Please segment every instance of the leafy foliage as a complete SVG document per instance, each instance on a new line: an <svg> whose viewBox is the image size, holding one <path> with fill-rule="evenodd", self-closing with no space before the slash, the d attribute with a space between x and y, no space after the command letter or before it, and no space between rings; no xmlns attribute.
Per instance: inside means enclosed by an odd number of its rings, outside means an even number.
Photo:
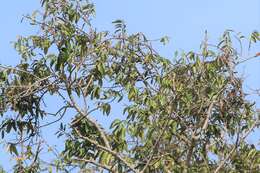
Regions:
<svg viewBox="0 0 260 173"><path fill-rule="evenodd" d="M259 120L255 112L254 104L246 100L242 85L244 80L236 73L236 67L241 61L239 54L233 45L233 38L244 38L231 31L225 31L219 44L215 46L208 44L206 38L201 47L201 51L184 53L172 61L160 56L158 52L152 47L152 43L141 33L128 35L126 24L121 20L114 21L115 32L97 32L90 22L95 13L93 4L87 1L73 0L42 0L43 11L26 17L32 24L39 27L39 34L26 37L20 37L14 45L21 56L21 62L15 67L9 67L2 65L0 74L1 96L0 108L2 119L0 130L3 138L8 134L16 134L20 139L8 141L9 151L13 154L17 161L14 171L18 172L61 171L69 172L73 169L91 172L106 170L110 172L220 172L235 172L240 171L257 172L260 168L259 152L254 145L248 144L245 139L259 124ZM45 140L41 134L44 127L59 123L56 137L63 137L65 144L63 151L56 153L57 158L51 163L42 160L41 155ZM61 104L57 104L54 113L49 112L45 99L62 100ZM127 102L123 107L122 117L113 116L113 109L122 102ZM113 119L109 129L99 122L103 115ZM259 41L259 34L256 30L250 37L250 43ZM159 40L165 45L168 41L168 36ZM65 115L73 119L69 122L64 120ZM93 117L94 112L99 115L97 119ZM48 147L49 151L55 152L53 148ZM58 118L50 123L54 117Z"/></svg>

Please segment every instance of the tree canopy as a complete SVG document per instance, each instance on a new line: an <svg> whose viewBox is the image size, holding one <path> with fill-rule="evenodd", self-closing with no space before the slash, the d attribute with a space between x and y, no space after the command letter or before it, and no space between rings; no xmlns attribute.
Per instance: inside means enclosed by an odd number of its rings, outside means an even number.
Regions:
<svg viewBox="0 0 260 173"><path fill-rule="evenodd" d="M260 122L254 103L246 99L246 94L243 88L243 78L237 71L236 66L254 57L258 57L259 53L245 59L241 58L240 50L243 42L247 40L249 46L259 41L260 36L258 31L253 32L248 39L240 34L230 30L224 32L219 43L215 45L209 44L206 33L199 52L192 51L188 52L176 53L173 60L161 56L159 52L153 47L154 41L150 40L142 33L128 34L126 24L121 20L114 20L115 30L111 32L107 31L98 31L91 23L96 8L90 1L76 0L42 0L42 10L34 12L31 16L24 17L39 30L36 35L19 38L14 45L21 57L20 63L13 67L0 64L0 109L1 117L0 132L8 147L10 154L16 159L17 163L13 168L13 172L69 172L73 171L92 172L130 173L211 172L258 172L260 168L260 152L255 145L247 143L246 139L251 132L259 126ZM48 139L43 138L42 132L51 125L56 125L56 138L65 141L62 151L47 146ZM42 155L47 150L56 154L45 161ZM162 44L167 44L168 38L164 37L159 40ZM121 115L115 115L112 110L122 109ZM102 123L103 117L109 117L111 122ZM57 101L54 110L47 107Z"/></svg>

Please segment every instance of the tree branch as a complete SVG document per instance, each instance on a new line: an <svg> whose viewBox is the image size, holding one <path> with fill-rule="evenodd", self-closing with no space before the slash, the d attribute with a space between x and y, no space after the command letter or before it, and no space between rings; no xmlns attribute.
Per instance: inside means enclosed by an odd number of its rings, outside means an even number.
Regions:
<svg viewBox="0 0 260 173"><path fill-rule="evenodd" d="M139 171L137 170L129 163L116 152L111 149L106 147L99 144L95 141L86 136L83 136L75 127L74 129L78 135L82 138L86 140L100 149L107 152L111 154L126 165L126 166L134 172L137 173L139 173Z"/></svg>
<svg viewBox="0 0 260 173"><path fill-rule="evenodd" d="M92 164L96 166L104 169L113 173L115 173L109 166L102 164L95 162L97 161L84 159L78 158L74 158L76 159L72 159L78 161L83 161L83 162Z"/></svg>
<svg viewBox="0 0 260 173"><path fill-rule="evenodd" d="M214 172L214 173L218 173L222 167L223 167L226 162L231 156L238 147L242 141L246 140L245 139L250 133L260 122L259 120L257 121L255 121L253 125L251 127L244 135L244 136L241 137L238 143L238 145L235 145L225 158L225 159L222 160L219 165Z"/></svg>

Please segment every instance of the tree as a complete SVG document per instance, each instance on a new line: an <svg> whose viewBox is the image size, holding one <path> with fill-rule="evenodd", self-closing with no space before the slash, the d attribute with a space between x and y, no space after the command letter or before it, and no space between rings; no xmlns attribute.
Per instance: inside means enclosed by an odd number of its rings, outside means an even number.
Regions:
<svg viewBox="0 0 260 173"><path fill-rule="evenodd" d="M49 170L56 168L56 172L69 172L73 169L85 172L133 172L137 173L156 172L257 172L260 168L260 153L255 146L247 143L245 139L259 124L259 119L254 107L254 103L247 101L242 87L244 79L237 74L235 66L245 61L240 58L239 54L232 44L233 38L244 38L232 31L224 32L221 42L216 45L207 44L207 34L200 53L190 52L175 56L175 60L171 61L161 56L152 46L152 42L142 33L128 35L125 23L121 20L114 21L115 29L113 33L105 31L100 33L91 25L90 21L95 11L93 4L87 1L75 0L42 0L43 11L37 12L25 17L40 30L38 34L27 37L20 37L14 45L21 56L21 62L15 67L1 65L1 98L1 114L2 118L1 129L2 138L6 138L10 153L16 158L17 162L14 168L14 172L37 172ZM66 140L64 150L56 154L55 162L48 163L41 158L45 146L42 131L52 124L59 124L56 135ZM108 116L113 120L109 129L99 122L102 116ZM115 116L112 112L118 104L123 108L122 117ZM47 100L57 100L56 110L49 110ZM250 38L250 44L259 41L259 32L255 31ZM17 135L17 140L8 140L8 136ZM73 119L69 122L63 119L68 116ZM161 42L165 43L168 38L162 38ZM93 114L98 114L98 118L94 119Z"/></svg>

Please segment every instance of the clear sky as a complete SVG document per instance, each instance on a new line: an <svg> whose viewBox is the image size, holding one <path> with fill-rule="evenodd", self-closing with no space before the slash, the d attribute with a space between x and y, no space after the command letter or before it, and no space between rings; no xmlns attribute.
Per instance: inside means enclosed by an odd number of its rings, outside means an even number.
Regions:
<svg viewBox="0 0 260 173"><path fill-rule="evenodd" d="M156 39L166 35L171 38L170 44L160 48L163 54L171 58L175 50L194 50L198 49L205 30L209 32L209 38L214 44L216 42L225 29L232 29L247 35L254 30L260 30L260 0L170 0L105 0L93 0L96 5L97 12L96 19L93 20L94 25L100 30L111 30L114 26L110 23L116 19L122 19L126 21L129 32L142 32L152 39ZM27 14L40 7L39 1L35 0L8 0L1 2L0 11L0 19L1 23L0 28L0 63L5 64L14 64L19 62L19 57L13 48L10 42L15 40L17 35L26 35L33 32L32 27L27 22L21 23L22 14ZM242 67L246 77L246 85L255 88L260 88L260 82L259 78L260 70L260 60L254 60ZM9 160L1 154L0 160L0 164L8 168ZM260 99L257 97L250 97L257 101L257 105L260 105ZM258 44L252 51L260 50L260 45Z"/></svg>

